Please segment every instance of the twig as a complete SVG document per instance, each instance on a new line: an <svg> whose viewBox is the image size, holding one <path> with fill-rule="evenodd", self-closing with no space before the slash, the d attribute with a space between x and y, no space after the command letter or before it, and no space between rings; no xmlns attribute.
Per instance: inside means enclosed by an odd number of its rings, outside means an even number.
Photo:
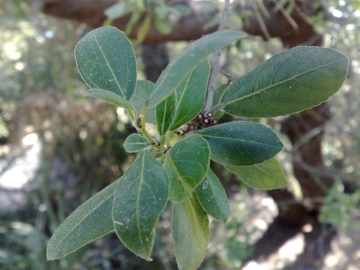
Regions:
<svg viewBox="0 0 360 270"><path fill-rule="evenodd" d="M207 89L207 93L205 105L203 110L204 114L206 114L211 111L213 103L213 99L215 88L215 81L218 74L220 70L220 60L221 52L220 50L215 53L211 59L212 70L211 71L209 82ZM229 8L230 0L225 0L223 10L221 14L218 31L223 30L225 27L228 12Z"/></svg>

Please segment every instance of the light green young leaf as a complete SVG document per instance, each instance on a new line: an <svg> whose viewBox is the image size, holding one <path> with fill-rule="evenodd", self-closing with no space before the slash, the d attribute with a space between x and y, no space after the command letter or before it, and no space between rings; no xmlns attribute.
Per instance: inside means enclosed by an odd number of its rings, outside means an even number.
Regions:
<svg viewBox="0 0 360 270"><path fill-rule="evenodd" d="M129 113L133 121L134 120L136 119L136 111L134 107L130 102L118 95L110 91L101 89L91 89L87 90L86 95L89 95L94 97L99 98L112 104L125 108Z"/></svg>
<svg viewBox="0 0 360 270"><path fill-rule="evenodd" d="M233 121L192 132L201 135L209 144L211 152L211 159L220 164L228 166L247 166L262 162L269 159L277 154L282 149L283 145L274 132L269 128L263 125L257 123L246 121Z"/></svg>
<svg viewBox="0 0 360 270"><path fill-rule="evenodd" d="M50 239L47 248L46 256L48 260L54 260L59 259L77 250L87 244L113 231L114 229L113 222L111 218L111 213L114 193L116 186L120 179L119 179L92 197L80 206L59 226Z"/></svg>
<svg viewBox="0 0 360 270"><path fill-rule="evenodd" d="M92 88L108 90L113 92L128 100L131 98L135 87L136 79L136 65L134 52L131 44L123 32L112 26L106 26L95 29L84 36L77 44L75 48L75 58L77 63L77 67L84 81Z"/></svg>
<svg viewBox="0 0 360 270"><path fill-rule="evenodd" d="M167 176L160 163L150 154L148 150L144 150L140 154L138 158L132 163L119 182L115 190L112 214L115 230L119 238L126 247L142 258L149 259L153 245L154 239L154 231L156 224L168 201L168 188L169 184Z"/></svg>
<svg viewBox="0 0 360 270"><path fill-rule="evenodd" d="M132 103L136 110L138 115L140 115L142 111L142 109L145 104L145 102L153 90L155 84L150 81L142 80L138 80L136 84L135 92L130 100L130 103ZM147 109L146 118L146 122L156 124L155 115L155 108L150 108L152 109Z"/></svg>
<svg viewBox="0 0 360 270"><path fill-rule="evenodd" d="M136 10L134 10L131 14L131 16L128 22L127 23L125 30L126 35L129 35L133 29L134 25L138 22L140 18L142 13L140 11Z"/></svg>
<svg viewBox="0 0 360 270"><path fill-rule="evenodd" d="M139 43L143 42L146 37L147 36L149 31L151 27L151 23L152 19L151 15L147 15L139 28L137 35L137 43Z"/></svg>
<svg viewBox="0 0 360 270"><path fill-rule="evenodd" d="M210 67L208 61L206 60L191 72L190 72L171 95L160 103L156 108L156 116L159 134L161 135L165 134L169 130L175 130L196 117L204 106L205 99L208 80L210 72Z"/></svg>
<svg viewBox="0 0 360 270"><path fill-rule="evenodd" d="M220 221L225 223L229 217L230 211L229 205L226 193L223 186L220 181L211 169L209 169L208 173L200 185L195 189L196 195L200 203L206 212L214 218Z"/></svg>
<svg viewBox="0 0 360 270"><path fill-rule="evenodd" d="M272 57L244 76L236 80L229 86L222 99L222 108L229 114L248 117L269 117L289 114L311 108L320 104L330 98L333 94L337 92L347 76L347 69L349 64L348 57L341 53L329 48L313 47L297 47L283 52Z"/></svg>
<svg viewBox="0 0 360 270"><path fill-rule="evenodd" d="M233 166L225 166L226 169L233 173L237 175L239 179L249 186L253 188L264 190L269 190L281 188L287 185L287 180L282 169L280 165L276 158L272 158L264 162L250 166L239 167Z"/></svg>
<svg viewBox="0 0 360 270"><path fill-rule="evenodd" d="M124 16L131 12L131 6L124 2L118 2L106 9L105 10L104 12L108 19L113 20Z"/></svg>
<svg viewBox="0 0 360 270"><path fill-rule="evenodd" d="M206 253L209 240L209 221L206 213L196 198L194 193L192 197L186 198L182 203L173 203L172 214L172 235L175 255L179 269L182 270L193 270L198 269Z"/></svg>
<svg viewBox="0 0 360 270"><path fill-rule="evenodd" d="M164 99L168 97L190 72L201 62L205 59L212 53L226 45L227 45L234 41L245 37L246 35L242 32L228 30L226 31L219 31L208 35L192 43L175 57L162 73L155 85L154 90L146 102L146 106L150 108L155 106Z"/></svg>
<svg viewBox="0 0 360 270"><path fill-rule="evenodd" d="M138 134L134 133L127 137L123 145L123 146L128 153L132 153L140 151L147 147L149 145L147 140L142 136Z"/></svg>
<svg viewBox="0 0 360 270"><path fill-rule="evenodd" d="M206 175L209 168L210 154L209 146L205 140L198 135L192 135L180 141L173 146L168 153L164 161L163 166L170 180L170 192L169 197L172 201L177 202L183 201L187 197L191 195L194 190L202 181Z"/></svg>

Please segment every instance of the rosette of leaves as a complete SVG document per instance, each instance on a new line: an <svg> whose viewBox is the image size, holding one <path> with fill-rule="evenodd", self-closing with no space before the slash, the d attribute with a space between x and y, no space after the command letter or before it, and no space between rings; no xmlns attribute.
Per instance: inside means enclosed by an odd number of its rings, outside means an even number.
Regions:
<svg viewBox="0 0 360 270"><path fill-rule="evenodd" d="M90 242L114 231L125 246L140 257L149 261L153 245L156 224L168 201L172 202L172 232L175 255L180 269L198 269L205 255L209 238L209 215L222 222L226 222L230 212L225 190L214 172L209 167L210 159L222 165L250 187L261 189L274 189L286 186L286 179L279 163L274 156L284 147L271 128L249 121L234 121L192 131L174 141L171 136L174 131L196 118L204 106L210 69L208 58L214 52L245 36L242 32L226 30L208 35L194 42L177 55L163 72L155 84L145 81L137 81L135 54L131 44L124 33L113 27L103 27L90 32L80 40L75 49L75 56L79 73L90 88L87 93L121 107L127 111L137 132L129 136L123 145L127 151L132 153L139 152L138 156L122 177L92 197L72 213L59 227L50 239L47 250L47 259L52 260L62 258ZM222 96L217 98L212 111L220 110L224 113L245 117L267 117L289 114L313 107L325 101L339 89L347 75L348 60L346 56L332 49L313 47L297 47L274 56L221 91ZM147 123L155 123L158 131L157 138L151 137L147 130Z"/></svg>

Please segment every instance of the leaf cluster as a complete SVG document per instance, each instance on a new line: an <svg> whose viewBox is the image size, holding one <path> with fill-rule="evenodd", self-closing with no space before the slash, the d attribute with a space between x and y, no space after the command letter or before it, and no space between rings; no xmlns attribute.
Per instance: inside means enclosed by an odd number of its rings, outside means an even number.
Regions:
<svg viewBox="0 0 360 270"><path fill-rule="evenodd" d="M130 153L140 152L138 156L122 177L91 198L72 213L54 233L48 245L47 256L50 260L61 258L106 234L114 231L125 246L140 257L149 260L153 244L156 224L169 200L172 204L172 234L175 255L180 269L195 269L199 267L205 255L209 239L209 215L223 223L229 218L230 210L225 191L220 181L209 166L211 160L222 165L250 187L261 189L274 189L286 186L286 179L279 163L274 156L283 149L283 145L275 133L268 127L251 121L236 121L219 124L213 118L214 113L219 110L232 115L246 117L266 117L290 114L315 106L326 100L338 90L347 75L348 58L333 49L310 47L299 47L274 56L249 73L227 86L222 86L222 96L217 97L212 112L203 112L210 69L208 58L211 54L234 41L246 37L241 31L221 31L206 36L188 46L167 66L155 84L145 81L137 81L136 64L133 48L124 33L113 27L102 27L89 33L79 41L75 49L75 56L80 74L90 88L87 93L126 109L137 132L126 139L123 147ZM148 123L156 124L158 135L150 136L147 129ZM184 126L188 128L178 130L179 137L174 140L173 132Z"/></svg>

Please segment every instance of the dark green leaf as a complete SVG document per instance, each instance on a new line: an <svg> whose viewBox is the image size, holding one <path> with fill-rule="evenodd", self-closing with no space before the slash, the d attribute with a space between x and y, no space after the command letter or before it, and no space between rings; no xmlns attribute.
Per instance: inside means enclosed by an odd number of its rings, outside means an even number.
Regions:
<svg viewBox="0 0 360 270"><path fill-rule="evenodd" d="M219 31L208 35L194 42L177 55L166 68L156 82L153 92L148 99L146 105L149 108L156 106L160 102L171 94L175 89L192 70L197 67L198 64L205 59L212 53L226 45L227 45L234 41L247 36L242 32L228 30L226 31Z"/></svg>
<svg viewBox="0 0 360 270"><path fill-rule="evenodd" d="M130 101L132 103L136 110L138 115L140 115L142 111L142 109L145 104L145 102L150 95L153 90L155 84L150 81L140 80L137 80L135 91ZM155 124L156 123L155 116L155 108L151 108L153 109L148 109L146 115L146 122Z"/></svg>
<svg viewBox="0 0 360 270"><path fill-rule="evenodd" d="M226 193L220 181L210 168L208 173L200 185L195 189L196 195L200 203L206 212L214 218L222 222L226 222L230 214L230 210Z"/></svg>
<svg viewBox="0 0 360 270"><path fill-rule="evenodd" d="M175 130L196 117L204 106L205 99L208 80L210 71L210 67L208 61L206 60L185 77L181 83L171 95L160 103L156 108L156 116L158 127L158 131L161 136L169 130Z"/></svg>
<svg viewBox="0 0 360 270"><path fill-rule="evenodd" d="M75 48L75 56L78 69L84 81L92 88L108 90L113 92L128 100L131 98L135 87L136 79L136 65L134 52L131 44L123 32L114 27L106 26L94 30L85 35L77 44Z"/></svg>
<svg viewBox="0 0 360 270"><path fill-rule="evenodd" d="M101 89L90 89L85 93L88 95L99 98L112 104L125 108L129 113L133 121L136 119L136 111L134 107L130 102L118 95L110 91Z"/></svg>
<svg viewBox="0 0 360 270"><path fill-rule="evenodd" d="M281 150L283 146L281 142L273 131L265 126L257 123L245 121L234 121L195 131L194 133L201 135L209 144L211 152L211 159L223 165L238 166L244 166L251 165L262 162L269 159L275 155Z"/></svg>
<svg viewBox="0 0 360 270"><path fill-rule="evenodd" d="M224 109L227 113L240 116L253 117L266 117L284 115L304 110L315 106L325 101L335 93L340 87L344 81L347 75L348 59L345 55L332 49L316 47L297 47L274 56L244 76L233 82L223 96L222 101Z"/></svg>
<svg viewBox="0 0 360 270"><path fill-rule="evenodd" d="M170 180L170 192L169 197L172 201L179 202L191 195L195 188L199 185L206 175L209 167L210 155L209 147L206 141L198 135L193 135L181 140L172 147L166 156L163 166Z"/></svg>
<svg viewBox="0 0 360 270"><path fill-rule="evenodd" d="M196 198L194 193L192 197L186 198L182 203L173 203L172 214L172 235L175 254L178 266L180 270L194 270L199 267L206 253L209 239L209 221L206 213Z"/></svg>
<svg viewBox="0 0 360 270"><path fill-rule="evenodd" d="M112 208L114 191L119 180L116 181L92 197L76 209L57 229L52 236L47 247L47 259L52 260L59 259L77 250L83 246L113 231L114 229L113 222L111 218L111 212Z"/></svg>
<svg viewBox="0 0 360 270"><path fill-rule="evenodd" d="M156 108L155 112L156 118L157 127L159 135L164 135L169 129L172 123L173 118L175 113L176 101L176 95L174 91L173 93L164 100L159 103L155 108Z"/></svg>
<svg viewBox="0 0 360 270"><path fill-rule="evenodd" d="M127 152L132 153L140 151L147 147L149 145L147 140L142 136L138 134L130 134L126 139L123 145L123 146Z"/></svg>
<svg viewBox="0 0 360 270"><path fill-rule="evenodd" d="M153 245L154 237L154 229L158 220L166 205L168 198L168 189L169 183L165 172L158 161L145 149L136 160L132 163L119 182L115 190L112 216L116 232L123 244L133 252L142 258L149 259Z"/></svg>
<svg viewBox="0 0 360 270"><path fill-rule="evenodd" d="M247 185L253 188L265 190L269 190L281 188L286 186L287 182L286 178L280 165L276 158L272 158L264 162L250 166L239 167L231 166L225 166L225 168L231 172L236 174L240 180L241 180Z"/></svg>

